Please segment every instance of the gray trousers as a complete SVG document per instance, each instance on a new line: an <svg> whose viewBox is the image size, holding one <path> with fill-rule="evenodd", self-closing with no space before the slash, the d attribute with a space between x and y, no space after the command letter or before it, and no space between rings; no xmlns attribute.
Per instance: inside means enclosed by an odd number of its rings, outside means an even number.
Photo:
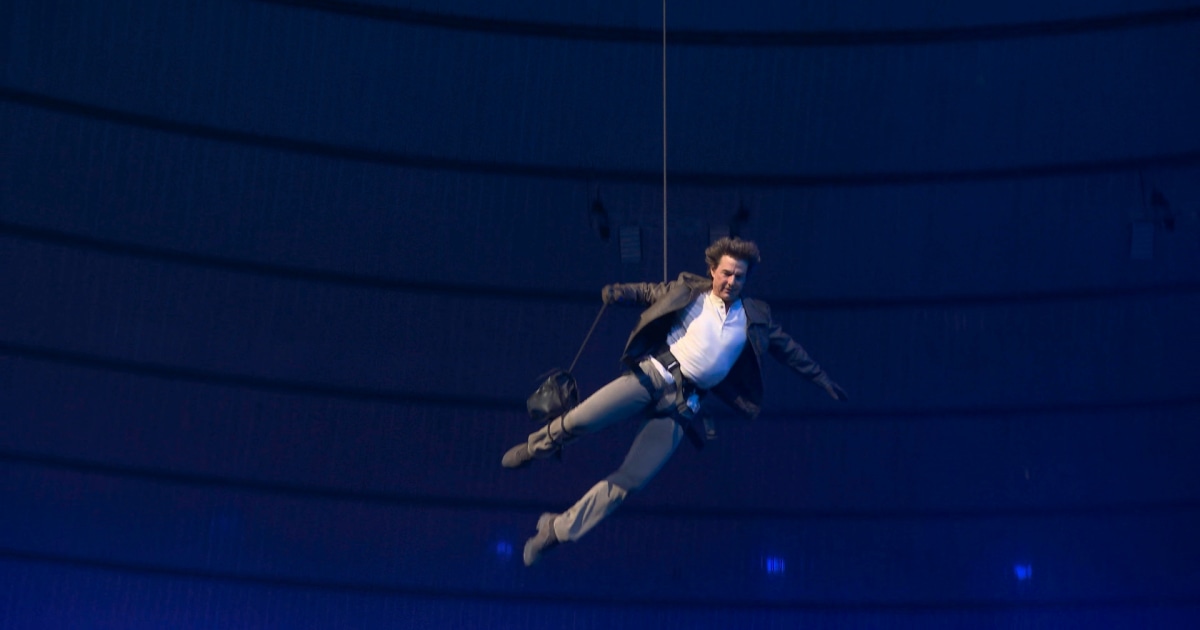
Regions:
<svg viewBox="0 0 1200 630"><path fill-rule="evenodd" d="M639 490L655 476L675 451L683 435L683 429L669 415L674 408L675 384L672 380L665 379L651 360L647 357L639 365L639 369L626 373L604 386L562 417L554 420L528 437L528 448L535 458L549 457L560 444L586 434L597 432L617 422L637 417L644 421L621 466L606 478L596 484L570 508L556 517L553 526L559 541L576 541L620 506L628 493Z"/></svg>

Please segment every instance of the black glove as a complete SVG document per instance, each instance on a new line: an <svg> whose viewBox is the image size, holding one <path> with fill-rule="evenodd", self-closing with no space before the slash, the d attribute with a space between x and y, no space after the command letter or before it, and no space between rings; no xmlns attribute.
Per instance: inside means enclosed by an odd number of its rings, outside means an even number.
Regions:
<svg viewBox="0 0 1200 630"><path fill-rule="evenodd" d="M615 285L605 285L601 291L601 296L602 302L606 305L611 305L617 302L617 293Z"/></svg>
<svg viewBox="0 0 1200 630"><path fill-rule="evenodd" d="M843 402L848 401L848 395L843 388L836 383L824 376L818 383L826 390L830 397L838 401Z"/></svg>

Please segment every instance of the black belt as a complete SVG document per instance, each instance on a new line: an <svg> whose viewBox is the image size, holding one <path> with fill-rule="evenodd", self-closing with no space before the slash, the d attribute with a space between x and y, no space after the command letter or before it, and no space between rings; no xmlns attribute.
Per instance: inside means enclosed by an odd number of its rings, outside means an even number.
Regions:
<svg viewBox="0 0 1200 630"><path fill-rule="evenodd" d="M698 449L703 449L704 441L692 421L696 415L688 405L688 400L693 393L703 394L707 391L698 387L695 383L682 374L679 362L671 352L668 346L665 346L652 356L664 367L674 380L676 385L675 402L675 409L671 416L684 431L690 442Z"/></svg>

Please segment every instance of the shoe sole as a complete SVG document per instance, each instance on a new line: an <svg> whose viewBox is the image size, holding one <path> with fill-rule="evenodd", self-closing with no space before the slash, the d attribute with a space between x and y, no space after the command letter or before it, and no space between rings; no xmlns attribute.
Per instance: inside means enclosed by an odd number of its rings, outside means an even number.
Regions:
<svg viewBox="0 0 1200 630"><path fill-rule="evenodd" d="M528 467L532 462L533 458L528 453L527 445L519 444L508 450L502 458L501 466L507 469L518 469ZM525 448L525 456L519 459L519 455L510 456L523 447ZM512 463L514 461L517 463Z"/></svg>
<svg viewBox="0 0 1200 630"><path fill-rule="evenodd" d="M558 543L556 534L552 533L554 536L554 542L541 546L541 548L534 551L533 547L542 536L543 531L552 527L552 520L559 515L555 513L543 513L539 518L537 525L537 534L529 539L526 543L523 550L523 559L525 566L529 567L536 563L540 558L542 552Z"/></svg>

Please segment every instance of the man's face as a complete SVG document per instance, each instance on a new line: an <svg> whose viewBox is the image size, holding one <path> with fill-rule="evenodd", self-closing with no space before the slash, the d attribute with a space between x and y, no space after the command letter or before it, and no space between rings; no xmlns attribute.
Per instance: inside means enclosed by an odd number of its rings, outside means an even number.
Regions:
<svg viewBox="0 0 1200 630"><path fill-rule="evenodd" d="M709 270L713 280L713 294L720 298L728 304L737 299L745 283L749 265L743 261L724 254L716 267Z"/></svg>

